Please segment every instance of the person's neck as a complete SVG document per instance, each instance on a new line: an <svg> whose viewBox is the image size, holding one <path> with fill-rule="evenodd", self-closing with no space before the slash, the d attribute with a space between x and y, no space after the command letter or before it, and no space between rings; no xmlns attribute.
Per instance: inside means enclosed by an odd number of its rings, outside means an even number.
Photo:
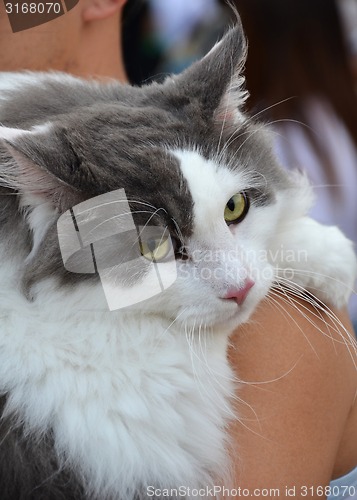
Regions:
<svg viewBox="0 0 357 500"><path fill-rule="evenodd" d="M98 21L83 28L82 36L79 43L76 60L64 70L79 76L87 78L92 77L99 79L113 78L123 82L128 81L122 56L122 48L121 33L118 28L121 24L120 14L108 21Z"/></svg>
<svg viewBox="0 0 357 500"><path fill-rule="evenodd" d="M66 72L80 77L102 79L113 78L123 82L128 82L124 66L121 49L120 13L112 19L100 21L83 26L82 29L68 30L69 35L63 36L67 33L34 29L13 35L6 23L0 23L0 30L3 24L5 29L0 33L0 42L7 49L0 52L0 71L17 71L21 70L40 71L46 71L53 70Z"/></svg>

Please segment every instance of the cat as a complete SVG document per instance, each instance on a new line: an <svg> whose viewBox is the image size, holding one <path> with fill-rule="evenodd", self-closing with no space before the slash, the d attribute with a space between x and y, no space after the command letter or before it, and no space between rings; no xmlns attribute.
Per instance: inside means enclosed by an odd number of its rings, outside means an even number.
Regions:
<svg viewBox="0 0 357 500"><path fill-rule="evenodd" d="M242 69L246 55L246 40L238 22L205 57L177 76L139 88L113 82L86 81L61 73L3 73L0 77L0 195L1 213L0 360L1 421L0 436L0 488L2 500L112 499L131 500L159 496L155 489L205 488L221 481L229 467L227 425L234 415L230 402L237 388L226 357L229 334L247 320L272 287L292 286L337 307L346 304L357 270L352 245L337 228L324 227L305 216L312 202L311 189L302 175L287 173L275 160L267 127L244 114L245 91ZM125 247L140 252L124 268L120 266L121 235L112 231L106 259L120 258L110 267L109 278L102 268L91 270L97 246L82 244L72 263L67 246L99 207L107 206L102 224L113 219L118 225L126 214L139 230ZM170 284L153 293L146 280L154 265L174 271ZM132 297L126 307L108 302L117 285ZM129 291L143 289L145 301ZM147 242L140 234L150 227ZM79 223L81 209L88 214ZM95 229L102 222L94 215Z"/></svg>

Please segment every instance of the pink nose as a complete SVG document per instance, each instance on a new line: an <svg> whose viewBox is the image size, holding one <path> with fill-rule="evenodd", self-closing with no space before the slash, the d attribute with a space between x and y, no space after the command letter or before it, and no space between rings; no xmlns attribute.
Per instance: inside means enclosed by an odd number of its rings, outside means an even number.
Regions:
<svg viewBox="0 0 357 500"><path fill-rule="evenodd" d="M229 288L226 294L223 298L228 299L234 299L237 304L240 305L243 303L247 296L249 291L254 285L255 283L251 279L247 279L242 288L234 288L236 287Z"/></svg>

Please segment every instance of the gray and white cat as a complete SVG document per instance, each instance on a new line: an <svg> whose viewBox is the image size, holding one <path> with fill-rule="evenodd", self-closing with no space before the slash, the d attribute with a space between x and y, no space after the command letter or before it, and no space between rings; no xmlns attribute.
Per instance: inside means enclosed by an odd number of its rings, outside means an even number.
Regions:
<svg viewBox="0 0 357 500"><path fill-rule="evenodd" d="M230 30L208 55L183 73L158 84L135 88L114 82L106 84L84 81L64 74L12 73L0 75L0 236L0 380L1 402L0 453L0 488L2 500L113 499L129 500L147 497L147 488L206 487L223 478L228 466L226 425L233 416L229 401L237 387L225 356L230 332L249 317L272 286L294 286L336 306L346 304L357 269L352 246L337 228L323 227L306 216L312 197L307 181L284 171L275 160L266 128L243 114L244 95L241 71L247 49L240 25ZM164 227L177 271L175 281L160 293L131 307L109 310L99 273L77 273L67 270L60 250L57 221L76 205L123 189L136 227ZM148 263L123 284L127 289L144 283L152 261L159 261L163 237L152 241L146 256L142 245L138 247Z"/></svg>

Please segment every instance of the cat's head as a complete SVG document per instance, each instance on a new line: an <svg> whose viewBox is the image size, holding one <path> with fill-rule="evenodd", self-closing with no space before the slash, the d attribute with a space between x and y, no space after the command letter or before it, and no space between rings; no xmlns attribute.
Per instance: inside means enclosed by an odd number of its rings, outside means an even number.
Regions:
<svg viewBox="0 0 357 500"><path fill-rule="evenodd" d="M15 87L0 104L0 120L5 126L0 129L1 183L9 192L18 192L17 211L22 215L21 224L12 207L8 217L14 231L24 231L23 219L31 240L20 278L28 295L46 278L51 278L54 287L67 287L68 293L83 286L102 287L95 272L80 266L94 252L92 247L77 255L77 272L67 271L59 246L57 221L74 224L72 207L79 206L88 200L97 200L89 207L108 204L110 210L102 212L103 221L96 220L96 226L110 219L119 224L124 212L118 198L127 202L134 225L130 229L151 228L151 248L145 251L145 242L136 245L140 264L122 270L114 280L130 289L147 286L147 277L157 260L164 265L170 251L175 267L175 277L163 292L139 304L142 310L149 310L192 324L215 324L230 320L244 320L267 292L273 277L266 253L279 218L281 193L289 186L289 180L277 164L264 128L245 116L243 109L245 95L241 71L246 55L246 45L241 26L236 25L206 56L179 75L168 78L164 83L135 88L114 83L104 84L90 83L59 74L14 75ZM112 234L110 251L127 246L122 236ZM170 235L168 247L164 247L167 235ZM154 238L155 228L159 228L159 236Z"/></svg>

